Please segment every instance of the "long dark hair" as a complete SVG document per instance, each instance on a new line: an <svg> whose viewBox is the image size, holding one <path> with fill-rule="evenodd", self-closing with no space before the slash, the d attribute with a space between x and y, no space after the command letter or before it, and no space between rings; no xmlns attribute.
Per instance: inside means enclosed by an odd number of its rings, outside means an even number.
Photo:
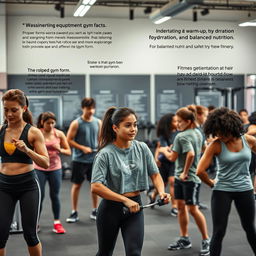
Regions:
<svg viewBox="0 0 256 256"><path fill-rule="evenodd" d="M103 119L102 124L102 126L99 141L99 150L101 149L110 143L111 143L116 139L116 135L112 127L114 125L118 126L125 118L131 114L135 116L137 120L137 116L135 112L135 111L129 108L124 107L122 108L110 107L106 112Z"/></svg>
<svg viewBox="0 0 256 256"><path fill-rule="evenodd" d="M168 113L161 117L159 121L158 122L156 132L157 137L158 137L162 136L164 139L168 141L172 132L172 130L175 128L172 125L173 117L176 115L172 113Z"/></svg>
<svg viewBox="0 0 256 256"><path fill-rule="evenodd" d="M4 103L4 101L14 101L18 102L21 107L27 106L27 110L23 113L23 119L25 122L30 124L33 125L33 120L32 115L28 108L29 106L29 102L23 91L22 91L18 89L12 89L5 92L2 98L2 102ZM5 122L6 123L7 123L6 119Z"/></svg>
<svg viewBox="0 0 256 256"><path fill-rule="evenodd" d="M53 119L56 123L56 117L54 113L50 112L44 112L42 113L38 116L37 125L38 128L43 128L43 123L50 119Z"/></svg>

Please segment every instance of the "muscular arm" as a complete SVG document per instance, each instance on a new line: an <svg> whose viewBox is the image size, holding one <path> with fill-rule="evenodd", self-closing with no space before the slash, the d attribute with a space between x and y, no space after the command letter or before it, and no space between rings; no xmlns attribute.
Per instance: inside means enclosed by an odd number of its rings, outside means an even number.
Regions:
<svg viewBox="0 0 256 256"><path fill-rule="evenodd" d="M254 153L256 154L256 138L253 136L245 134L245 137L249 146L253 152Z"/></svg>
<svg viewBox="0 0 256 256"><path fill-rule="evenodd" d="M247 133L245 134L252 135L256 135L256 125L253 124L249 126L248 129Z"/></svg>
<svg viewBox="0 0 256 256"><path fill-rule="evenodd" d="M27 147L23 140L12 139L15 145L19 150L24 152L25 153L39 166L46 169L49 167L49 158L47 150L45 145L45 141L43 136L40 130L34 127L31 127L28 134L28 139L30 144L34 146L34 150L31 149Z"/></svg>
<svg viewBox="0 0 256 256"><path fill-rule="evenodd" d="M68 130L67 135L67 140L70 146L78 149L82 151L86 154L87 153L91 153L92 151L93 150L89 147L87 147L76 142L74 139L77 133L78 129L78 121L76 120L74 120L71 124Z"/></svg>
<svg viewBox="0 0 256 256"><path fill-rule="evenodd" d="M71 155L71 150L66 137L64 133L62 131L58 131L58 135L60 139L60 148L59 150L61 154L70 155Z"/></svg>

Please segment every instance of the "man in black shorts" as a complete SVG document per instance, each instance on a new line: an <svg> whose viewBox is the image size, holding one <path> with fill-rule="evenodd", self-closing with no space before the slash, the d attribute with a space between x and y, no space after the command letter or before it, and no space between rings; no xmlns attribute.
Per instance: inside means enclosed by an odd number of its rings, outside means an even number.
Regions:
<svg viewBox="0 0 256 256"><path fill-rule="evenodd" d="M72 157L72 175L71 179L72 183L71 194L71 199L72 211L70 215L66 220L66 222L71 223L77 222L79 220L78 213L78 203L79 195L82 184L86 177L89 182L91 181L92 165L98 146L98 138L100 130L101 125L101 121L97 118L93 116L95 112L95 108L96 104L93 98L83 98L81 105L82 111L82 115L73 121L70 126L67 134L67 138L69 143L73 150ZM92 211L90 215L90 219L96 220L96 215L97 211L98 201L97 195L91 193L92 203Z"/></svg>

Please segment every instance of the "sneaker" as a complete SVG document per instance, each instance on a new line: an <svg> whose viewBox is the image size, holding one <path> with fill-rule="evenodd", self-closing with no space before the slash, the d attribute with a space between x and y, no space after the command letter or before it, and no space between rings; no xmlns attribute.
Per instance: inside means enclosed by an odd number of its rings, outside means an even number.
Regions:
<svg viewBox="0 0 256 256"><path fill-rule="evenodd" d="M176 217L177 217L178 213L178 212L177 208L172 208L171 211L171 216Z"/></svg>
<svg viewBox="0 0 256 256"><path fill-rule="evenodd" d="M66 231L63 227L61 223L56 223L58 224L54 224L54 228L52 230L54 233L59 234L65 234L66 232Z"/></svg>
<svg viewBox="0 0 256 256"><path fill-rule="evenodd" d="M168 246L168 250L174 250L187 249L192 247L192 243L190 241L189 237L183 238L184 237L180 237L177 241L173 243Z"/></svg>
<svg viewBox="0 0 256 256"><path fill-rule="evenodd" d="M74 223L78 221L79 220L78 213L77 211L74 212L70 214L70 215L66 220L67 223Z"/></svg>
<svg viewBox="0 0 256 256"><path fill-rule="evenodd" d="M204 239L206 240L202 240L201 250L200 251L200 255L203 256L210 255L210 239Z"/></svg>
<svg viewBox="0 0 256 256"><path fill-rule="evenodd" d="M200 202L198 204L199 209L202 210L207 210L208 208L208 206L207 205Z"/></svg>
<svg viewBox="0 0 256 256"><path fill-rule="evenodd" d="M97 216L97 209L95 209L91 212L90 217L90 219L95 220L96 220Z"/></svg>

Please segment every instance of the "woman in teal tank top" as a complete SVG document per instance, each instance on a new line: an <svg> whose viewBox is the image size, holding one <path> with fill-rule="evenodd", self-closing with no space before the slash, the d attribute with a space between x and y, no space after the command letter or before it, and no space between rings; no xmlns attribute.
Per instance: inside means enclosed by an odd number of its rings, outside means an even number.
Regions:
<svg viewBox="0 0 256 256"><path fill-rule="evenodd" d="M244 133L242 120L236 112L227 108L222 107L212 112L208 117L204 125L204 131L207 137L211 135L216 138L206 149L198 165L197 174L203 182L210 186L213 190L211 202L211 206L213 226L213 231L210 248L210 256L221 256L222 242L226 231L229 214L233 200L239 215L242 226L246 233L247 239L255 255L256 255L256 240L255 217L255 209L252 183L249 171L249 166L251 159L251 151L256 152L256 140L253 136L247 135L241 135ZM214 180L209 178L206 171L215 155L217 157L218 165L217 175Z"/></svg>

